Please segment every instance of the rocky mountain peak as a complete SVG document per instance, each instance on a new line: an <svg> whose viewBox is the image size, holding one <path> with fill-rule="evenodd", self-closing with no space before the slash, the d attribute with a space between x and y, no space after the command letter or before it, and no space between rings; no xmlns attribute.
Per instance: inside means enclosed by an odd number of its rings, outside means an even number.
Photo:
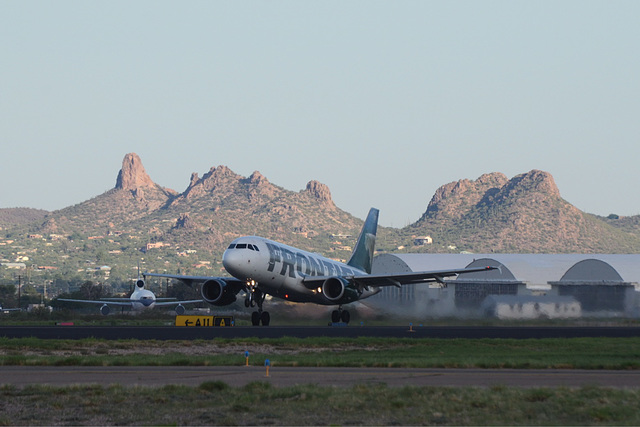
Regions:
<svg viewBox="0 0 640 427"><path fill-rule="evenodd" d="M463 180L445 185L438 189L422 218L412 226L412 231L435 236L434 241L440 238L459 247L471 248L479 252L596 252L610 247L609 241L614 241L614 237L603 239L605 235L613 236L615 231L607 230L605 226L561 198L560 193L551 174L540 170L532 170L507 180L503 174L487 174L475 181ZM441 230L447 230L440 236L436 235Z"/></svg>
<svg viewBox="0 0 640 427"><path fill-rule="evenodd" d="M248 178L248 182L251 184L259 186L262 185L269 184L269 182L267 178L262 175L259 171L254 171L250 177Z"/></svg>
<svg viewBox="0 0 640 427"><path fill-rule="evenodd" d="M442 218L446 219L459 218L471 207L477 204L486 197L496 193L508 182L508 178L504 174L497 172L485 174L474 181L468 179L464 179L446 184L437 189L428 206L423 218L428 217L434 219Z"/></svg>
<svg viewBox="0 0 640 427"><path fill-rule="evenodd" d="M539 170L532 170L529 172L518 175L510 180L503 190L506 194L506 196L513 196L523 192L532 192L543 193L549 197L560 197L560 193L552 175L547 172Z"/></svg>
<svg viewBox="0 0 640 427"><path fill-rule="evenodd" d="M201 197L214 192L227 184L230 187L241 178L226 166L222 165L216 167L211 167L209 171L200 178L197 173L192 173L189 185L182 195L183 197L188 199Z"/></svg>
<svg viewBox="0 0 640 427"><path fill-rule="evenodd" d="M190 183L188 187L189 188L195 185L199 180L200 179L198 173L194 172L191 174Z"/></svg>
<svg viewBox="0 0 640 427"><path fill-rule="evenodd" d="M212 167L202 178L198 183L204 185L205 189L211 190L217 187L221 184L225 182L232 181L238 181L241 177L233 172L231 169L224 165L220 165L217 167Z"/></svg>
<svg viewBox="0 0 640 427"><path fill-rule="evenodd" d="M135 191L142 188L149 187L155 187L155 184L146 172L139 156L135 153L129 153L125 155L122 163L122 167L118 174L115 189L120 190L124 190Z"/></svg>
<svg viewBox="0 0 640 427"><path fill-rule="evenodd" d="M313 180L307 183L305 191L313 197L317 199L324 204L332 205L334 204L332 200L330 191L328 186L317 181Z"/></svg>
<svg viewBox="0 0 640 427"><path fill-rule="evenodd" d="M500 187L504 185L508 180L507 176L505 174L498 172L493 172L491 173L483 174L476 180L476 184L477 183L484 186L493 187Z"/></svg>

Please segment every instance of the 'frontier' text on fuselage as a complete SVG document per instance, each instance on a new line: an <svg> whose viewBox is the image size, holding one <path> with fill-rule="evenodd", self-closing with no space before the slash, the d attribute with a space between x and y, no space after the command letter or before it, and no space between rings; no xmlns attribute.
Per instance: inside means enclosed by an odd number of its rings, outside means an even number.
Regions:
<svg viewBox="0 0 640 427"><path fill-rule="evenodd" d="M272 242L264 241L267 247L270 255L268 267L269 272L276 272L283 276L294 278L296 270L300 276L353 276L356 274L354 270L344 265L339 264L325 258L315 257L309 253L296 251Z"/></svg>

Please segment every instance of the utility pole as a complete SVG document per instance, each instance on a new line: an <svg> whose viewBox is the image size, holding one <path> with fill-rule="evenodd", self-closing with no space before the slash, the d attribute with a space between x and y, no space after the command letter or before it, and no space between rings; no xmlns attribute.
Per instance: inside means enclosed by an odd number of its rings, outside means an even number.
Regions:
<svg viewBox="0 0 640 427"><path fill-rule="evenodd" d="M21 308L20 304L21 298L21 275L18 275L19 284L18 285L18 302L17 307L20 308Z"/></svg>

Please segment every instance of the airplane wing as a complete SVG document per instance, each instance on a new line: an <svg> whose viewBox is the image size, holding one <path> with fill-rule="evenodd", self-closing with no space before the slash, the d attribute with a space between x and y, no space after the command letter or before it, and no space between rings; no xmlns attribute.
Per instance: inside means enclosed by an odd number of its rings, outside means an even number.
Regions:
<svg viewBox="0 0 640 427"><path fill-rule="evenodd" d="M196 303L203 302L203 300L178 300L175 298L157 298L154 300L156 306L168 306L180 304L191 304ZM132 300L129 298L102 298L101 300L105 303L111 304L115 302L142 302L142 300Z"/></svg>
<svg viewBox="0 0 640 427"><path fill-rule="evenodd" d="M184 304L193 304L202 302L205 301L201 299L199 300L185 300L179 301L181 300L176 300L168 302L159 302L156 300L155 306L172 306Z"/></svg>
<svg viewBox="0 0 640 427"><path fill-rule="evenodd" d="M444 283L445 278L465 273L488 271L497 269L497 267L486 266L488 267L475 267L459 269L399 273L393 274L374 274L358 276L347 276L345 278L365 287L372 286L376 287L389 286L401 287L403 285L409 284L433 282ZM331 276L308 276L303 279L303 283L310 288L314 288L321 284Z"/></svg>
<svg viewBox="0 0 640 427"><path fill-rule="evenodd" d="M177 275L156 273L152 273L144 272L143 276L167 278L178 280L190 287L195 283L202 283L211 280L222 280L229 284L239 284L244 286L244 282L241 281L232 277L199 276Z"/></svg>
<svg viewBox="0 0 640 427"><path fill-rule="evenodd" d="M109 305L124 306L130 307L132 302L130 299L126 299L126 301L110 300L87 300L71 299L67 299L59 298L58 301L77 302L83 303L98 304L104 305L107 304Z"/></svg>

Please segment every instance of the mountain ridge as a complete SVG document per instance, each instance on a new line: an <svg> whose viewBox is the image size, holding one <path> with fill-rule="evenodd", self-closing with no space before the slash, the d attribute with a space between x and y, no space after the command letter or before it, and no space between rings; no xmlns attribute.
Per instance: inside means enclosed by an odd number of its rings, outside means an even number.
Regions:
<svg viewBox="0 0 640 427"><path fill-rule="evenodd" d="M554 253L637 252L640 244L640 235L624 232L593 215L582 212L561 197L560 192L551 174L540 170L534 170L516 176L509 180L501 173L484 174L475 181L463 180L446 184L438 189L431 200L424 215L407 229L415 233L434 232L438 241L455 241L457 248L477 252L511 252ZM436 231L446 229L445 233Z"/></svg>
<svg viewBox="0 0 640 427"><path fill-rule="evenodd" d="M219 257L230 240L241 235L256 234L308 249L346 257L350 249L347 242L331 236L355 236L363 222L337 207L333 201L329 187L315 180L309 181L304 189L294 192L275 185L258 171L245 178L223 165L213 167L201 177L194 171L185 190L180 192L157 185L146 172L139 156L129 152L124 158L113 188L86 201L52 212L40 211L30 220L4 224L5 230L20 229L33 233L65 235L85 238L126 234L131 241L174 248L189 247ZM401 229L379 227L379 246L383 251L470 252L518 252L551 253L640 252L640 220L635 217L619 219L598 217L581 211L562 198L551 173L533 170L510 178L499 172L486 173L475 180L464 179L445 184L437 189L419 220ZM413 241L420 235L433 237L433 244L415 247ZM16 218L0 208L0 217Z"/></svg>

